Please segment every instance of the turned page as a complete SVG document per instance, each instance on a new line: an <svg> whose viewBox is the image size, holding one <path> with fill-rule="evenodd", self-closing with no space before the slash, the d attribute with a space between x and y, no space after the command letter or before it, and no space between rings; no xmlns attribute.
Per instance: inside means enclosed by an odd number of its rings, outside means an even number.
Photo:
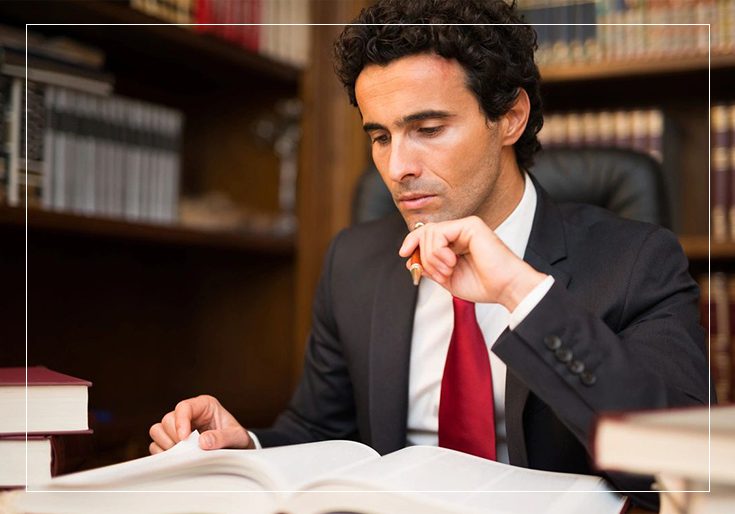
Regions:
<svg viewBox="0 0 735 514"><path fill-rule="evenodd" d="M376 460L355 465L341 473L338 479L316 481L310 488L326 490L332 485L340 489L345 488L400 491L404 494L415 495L422 499L480 512L525 514L531 512L570 514L578 512L619 513L625 503L624 498L610 491L600 478L577 475L545 472L507 465L437 447L416 446L405 448Z"/></svg>
<svg viewBox="0 0 735 514"><path fill-rule="evenodd" d="M198 441L199 434L195 431L188 439L179 443L166 452L102 468L60 477L42 485L41 489L188 490L196 483L196 490L296 490L307 482L347 466L379 457L377 452L362 444L350 441L328 441L254 450L233 450L229 449L206 451L199 448Z"/></svg>

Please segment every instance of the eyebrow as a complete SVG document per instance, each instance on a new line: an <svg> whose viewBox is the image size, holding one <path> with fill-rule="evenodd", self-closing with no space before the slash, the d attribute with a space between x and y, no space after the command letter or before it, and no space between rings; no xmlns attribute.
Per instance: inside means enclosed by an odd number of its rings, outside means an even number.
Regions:
<svg viewBox="0 0 735 514"><path fill-rule="evenodd" d="M396 123L399 128L413 122L426 120L429 119L446 119L454 116L455 115L447 111L433 110L427 110L410 114L405 116ZM369 122L362 125L365 132L370 132L376 130L387 130L383 124Z"/></svg>

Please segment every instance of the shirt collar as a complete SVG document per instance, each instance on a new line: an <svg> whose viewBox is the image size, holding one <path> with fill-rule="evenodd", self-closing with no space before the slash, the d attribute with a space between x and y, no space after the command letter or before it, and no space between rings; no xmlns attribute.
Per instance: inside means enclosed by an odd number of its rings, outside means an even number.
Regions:
<svg viewBox="0 0 735 514"><path fill-rule="evenodd" d="M496 235L520 258L524 256L532 228L537 201L537 193L533 183L524 171L524 181L525 185L523 195L520 201L516 207L511 213L498 227L495 231Z"/></svg>

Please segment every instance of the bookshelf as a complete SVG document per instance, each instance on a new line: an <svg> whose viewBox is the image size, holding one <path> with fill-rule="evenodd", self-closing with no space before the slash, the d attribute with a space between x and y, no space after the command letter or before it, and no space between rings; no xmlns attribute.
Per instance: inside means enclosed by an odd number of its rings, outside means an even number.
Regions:
<svg viewBox="0 0 735 514"><path fill-rule="evenodd" d="M30 233L52 233L105 238L127 242L146 242L157 245L175 245L217 250L226 250L257 254L280 256L292 256L295 250L295 241L292 236L267 233L226 231L222 230L212 231L198 230L187 227L146 223L133 223L123 220L109 219L33 209L28 209L27 218L25 209L13 207L0 207L0 226L23 227L27 224Z"/></svg>
<svg viewBox="0 0 735 514"><path fill-rule="evenodd" d="M213 394L251 426L268 425L289 399L293 382L297 233L266 229L208 230L177 224L152 224L65 212L28 209L26 261L26 214L23 208L2 206L0 210L0 235L3 247L0 257L0 280L9 299L0 316L5 338L0 365L22 365L25 358L25 306L27 285L29 364L41 364L91 380L90 401L96 458L85 463L86 468L146 454L149 427L183 398L202 393ZM0 3L2 23L23 28L26 23L74 24L30 27L45 36L61 35L105 51L105 71L115 77L114 94L175 109L185 118L181 149L181 193L189 197L222 191L243 212L276 217L279 213L279 159L271 145L258 139L255 128L257 121L271 116L280 102L302 96L302 71L295 66L243 49L210 34L201 34L189 28L167 25L118 1L12 1ZM23 273L28 266L28 284Z"/></svg>
<svg viewBox="0 0 735 514"><path fill-rule="evenodd" d="M641 58L629 61L623 60L614 62L559 65L550 65L543 68L542 73L543 78L546 83L565 83L576 80L607 79L618 77L624 77L641 76L650 78L660 75L675 73L698 72L708 69L708 66L715 71L735 67L735 55L713 53L709 59L707 55L696 55L684 56L673 59L651 59Z"/></svg>

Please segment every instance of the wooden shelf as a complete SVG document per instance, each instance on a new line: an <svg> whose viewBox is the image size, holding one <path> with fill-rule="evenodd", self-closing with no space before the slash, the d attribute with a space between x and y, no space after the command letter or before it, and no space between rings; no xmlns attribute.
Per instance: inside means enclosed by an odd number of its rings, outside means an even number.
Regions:
<svg viewBox="0 0 735 514"><path fill-rule="evenodd" d="M704 260L711 256L712 259L735 259L735 242L710 242L708 236L705 235L701 236L680 236L679 239L686 253L690 260Z"/></svg>
<svg viewBox="0 0 735 514"><path fill-rule="evenodd" d="M29 30L40 31L56 30L66 35L81 36L87 42L102 46L114 55L116 47L121 47L121 52L133 51L147 57L164 56L166 61L177 66L187 66L202 75L210 67L228 68L241 75L296 87L301 73L298 68L266 57L209 34L196 33L192 27L172 25L131 8L127 2L104 0L69 0L64 2L29 0L0 2L0 18L21 24L30 23ZM124 25L129 36L121 44L116 27L95 27L95 25L112 24ZM73 24L62 27L42 26L37 24ZM81 24L93 25L85 27Z"/></svg>
<svg viewBox="0 0 735 514"><path fill-rule="evenodd" d="M97 236L107 238L164 245L172 245L231 250L276 255L290 255L295 252L295 236L280 236L257 233L252 233L198 230L182 226L160 225L128 222L123 220L108 219L32 209L28 209L28 228L30 233L43 231L88 236ZM23 208L0 207L0 226L22 227L26 224L25 212Z"/></svg>
<svg viewBox="0 0 735 514"><path fill-rule="evenodd" d="M541 67L541 78L546 83L559 83L575 81L594 80L636 76L648 76L675 73L685 73L697 71L708 71L708 55L697 55L655 59L651 58L644 58L636 60L582 63L566 65L557 65ZM712 69L735 67L735 54L713 54L711 58L711 65Z"/></svg>

